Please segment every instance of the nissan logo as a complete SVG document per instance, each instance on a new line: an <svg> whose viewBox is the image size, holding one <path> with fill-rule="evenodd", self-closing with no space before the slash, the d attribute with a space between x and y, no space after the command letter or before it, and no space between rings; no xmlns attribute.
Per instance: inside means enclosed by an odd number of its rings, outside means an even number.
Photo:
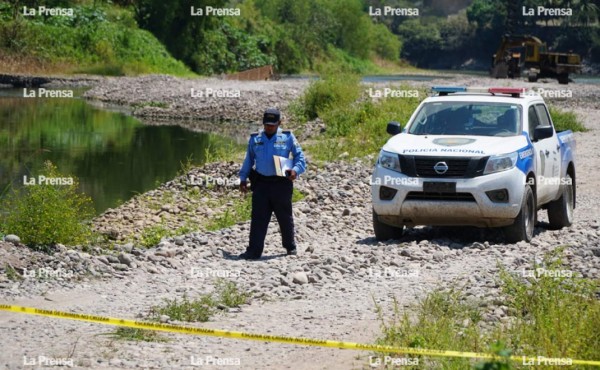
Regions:
<svg viewBox="0 0 600 370"><path fill-rule="evenodd" d="M447 164L444 162L437 162L433 167L433 168L437 174L441 174L439 175L446 173L449 168Z"/></svg>

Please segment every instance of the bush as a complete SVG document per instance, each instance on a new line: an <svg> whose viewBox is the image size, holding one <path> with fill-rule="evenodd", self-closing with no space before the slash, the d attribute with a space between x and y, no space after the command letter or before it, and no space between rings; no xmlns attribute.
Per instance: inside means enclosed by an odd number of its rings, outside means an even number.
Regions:
<svg viewBox="0 0 600 370"><path fill-rule="evenodd" d="M333 74L314 82L310 85L301 99L302 111L304 118L311 120L320 116L338 106L347 106L354 102L360 95L359 77L355 75L343 75Z"/></svg>
<svg viewBox="0 0 600 370"><path fill-rule="evenodd" d="M411 97L397 98L391 97L374 100L367 96L365 91L366 87L362 85L355 74L329 73L324 79L312 83L301 98L292 105L292 110L299 121L320 117L326 125L326 134L319 136L316 143L307 144L307 150L318 160L330 161L336 159L343 152L347 152L349 159L377 153L388 137L386 133L386 126L389 121L398 121L405 124L422 99L418 97ZM395 89L412 89L406 86L396 86ZM419 96L424 96L425 92L421 90Z"/></svg>
<svg viewBox="0 0 600 370"><path fill-rule="evenodd" d="M549 112L556 130L557 131L571 130L574 132L585 132L589 130L581 123L577 117L574 112L563 111L557 108L550 107Z"/></svg>
<svg viewBox="0 0 600 370"><path fill-rule="evenodd" d="M3 208L9 211L5 218L3 230L19 236L23 243L35 249L46 249L50 246L58 243L70 245L84 244L91 238L91 228L88 222L94 215L93 203L91 198L78 192L78 180L71 176L62 175L54 165L48 161L39 175L48 178L73 178L72 184L66 185L50 185L46 183L23 187L20 191L14 190L8 194ZM39 177L35 179L37 184Z"/></svg>

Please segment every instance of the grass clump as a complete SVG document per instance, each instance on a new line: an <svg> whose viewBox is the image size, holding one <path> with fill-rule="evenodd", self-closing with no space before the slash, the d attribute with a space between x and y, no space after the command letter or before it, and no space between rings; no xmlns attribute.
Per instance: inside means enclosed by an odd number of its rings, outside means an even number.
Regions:
<svg viewBox="0 0 600 370"><path fill-rule="evenodd" d="M234 282L223 280L225 279L217 279L215 285L215 292L202 295L194 299L189 299L186 294L180 299L175 298L171 300L165 299L162 305L152 307L150 311L150 317L154 320L159 320L161 316L166 315L171 320L189 322L206 322L216 313L219 308L226 307L238 307L243 304L247 303L250 296L249 293L241 291Z"/></svg>
<svg viewBox="0 0 600 370"><path fill-rule="evenodd" d="M243 304L247 303L247 302L250 297L250 293L241 291L234 282L223 279L217 279L216 284L215 282L216 288L215 289L217 297L217 302L227 307L238 307Z"/></svg>
<svg viewBox="0 0 600 370"><path fill-rule="evenodd" d="M160 316L164 315L168 316L171 320L190 322L207 322L216 309L216 304L211 295L204 295L197 299L191 300L185 295L180 299L175 298L171 300L166 299L162 306L156 306L151 309L151 317L156 320L160 319Z"/></svg>
<svg viewBox="0 0 600 370"><path fill-rule="evenodd" d="M7 195L3 206L8 212L3 221L2 229L9 233L18 235L23 243L34 249L46 250L51 246L59 243L69 245L86 244L92 236L92 232L89 222L94 216L93 202L90 197L78 192L78 179L72 176L67 176L60 173L55 165L47 161L37 177L31 177L37 184L24 186L20 190L15 189ZM47 179L66 179L62 185L52 185L50 181L39 183L42 175Z"/></svg>
<svg viewBox="0 0 600 370"><path fill-rule="evenodd" d="M5 273L8 279L12 281L18 281L23 280L22 276L14 269L14 267L7 263L5 263L4 270Z"/></svg>
<svg viewBox="0 0 600 370"><path fill-rule="evenodd" d="M168 339L160 335L157 331L144 329L124 327L118 327L113 333L109 333L111 337L122 340L136 341L155 342L164 342L168 341Z"/></svg>
<svg viewBox="0 0 600 370"><path fill-rule="evenodd" d="M140 245L145 247L150 248L158 244L164 237L168 237L172 235L172 231L167 228L164 224L157 224L144 228L141 233L140 238Z"/></svg>
<svg viewBox="0 0 600 370"><path fill-rule="evenodd" d="M400 312L396 303L393 316L387 323L383 318L381 307L377 307L382 325L382 333L376 344L431 349L495 353L496 359L487 361L453 358L420 358L418 368L449 369L475 368L480 369L506 369L527 367L520 361L509 360L510 355L534 357L593 360L599 360L600 336L600 302L597 297L598 285L593 281L569 274L561 262L562 248L558 248L544 256L542 264L535 267L536 273L531 276L521 273L512 273L500 266L500 287L504 297L509 319L506 323L494 322L495 326L484 330L482 326L483 308L476 302L469 302L461 291L451 289L429 293L417 306L411 315Z"/></svg>
<svg viewBox="0 0 600 370"><path fill-rule="evenodd" d="M163 223L161 223L146 227L142 231L138 238L139 245L140 245L146 248L150 248L155 246L160 243L163 238L173 237L187 234L197 229L189 218L186 218L185 223L181 226L174 230L171 229Z"/></svg>
<svg viewBox="0 0 600 370"><path fill-rule="evenodd" d="M584 132L589 131L579 120L574 112L564 111L558 108L550 107L549 112L551 116L552 121L555 127L556 131L572 130L574 132Z"/></svg>
<svg viewBox="0 0 600 370"><path fill-rule="evenodd" d="M232 205L226 209L224 213L211 218L207 222L205 229L209 231L214 231L230 227L236 224L236 223L245 221L251 219L252 197L251 193L250 195L244 197L231 200Z"/></svg>

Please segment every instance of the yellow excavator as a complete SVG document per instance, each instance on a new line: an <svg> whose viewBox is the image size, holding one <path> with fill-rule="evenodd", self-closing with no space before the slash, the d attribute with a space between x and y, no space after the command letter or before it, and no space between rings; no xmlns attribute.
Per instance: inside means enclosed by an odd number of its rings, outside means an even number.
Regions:
<svg viewBox="0 0 600 370"><path fill-rule="evenodd" d="M581 70L581 59L579 55L574 53L565 53L549 52L545 43L538 38L530 35L505 35L502 39L501 44L492 59L492 66L490 72L491 76L497 78L519 78L522 70L527 77L529 82L535 82L540 78L548 77L557 79L560 84L569 84L569 73L579 73Z"/></svg>

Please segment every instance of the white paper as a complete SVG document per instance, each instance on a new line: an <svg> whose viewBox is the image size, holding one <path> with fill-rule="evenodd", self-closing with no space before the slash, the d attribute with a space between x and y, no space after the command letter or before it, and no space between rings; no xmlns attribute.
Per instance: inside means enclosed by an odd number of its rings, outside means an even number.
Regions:
<svg viewBox="0 0 600 370"><path fill-rule="evenodd" d="M279 176L286 177L286 171L294 169L293 168L293 159L291 159L284 157L274 155L273 157L276 171L278 177Z"/></svg>

